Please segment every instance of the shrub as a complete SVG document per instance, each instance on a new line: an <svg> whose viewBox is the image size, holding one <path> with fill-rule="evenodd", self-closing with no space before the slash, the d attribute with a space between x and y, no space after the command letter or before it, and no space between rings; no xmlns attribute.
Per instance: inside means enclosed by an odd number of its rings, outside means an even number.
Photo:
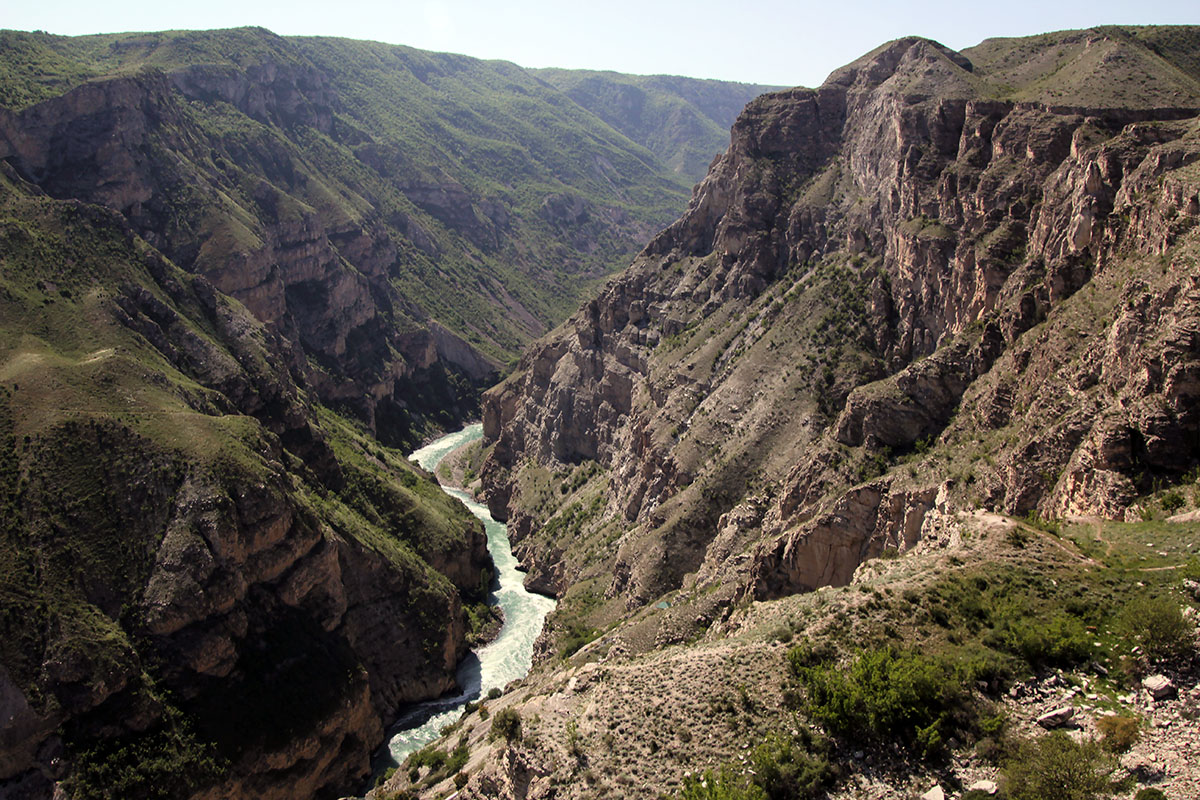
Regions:
<svg viewBox="0 0 1200 800"><path fill-rule="evenodd" d="M1011 653L1020 657L1032 666L1069 666L1087 661L1092 653L1092 640L1080 619L1060 612L1049 620L1012 616L985 637L985 644Z"/></svg>
<svg viewBox="0 0 1200 800"><path fill-rule="evenodd" d="M398 768L394 766L389 768L378 776L374 784L377 788L392 778Z"/></svg>
<svg viewBox="0 0 1200 800"><path fill-rule="evenodd" d="M1102 743L1107 750L1116 753L1122 753L1130 749L1139 737L1139 724L1137 719L1131 716L1117 715L1110 715L1099 719L1097 725L1102 735Z"/></svg>
<svg viewBox="0 0 1200 800"><path fill-rule="evenodd" d="M460 772L455 775L454 780L455 787L458 789L462 789L469 780L468 774L464 772Z"/></svg>
<svg viewBox="0 0 1200 800"><path fill-rule="evenodd" d="M68 781L72 796L109 799L142 798L171 798L193 794L197 788L214 781L226 772L227 764L212 747L195 734L189 721L175 708L167 706L161 724L151 730L101 740L96 744L77 753L75 771Z"/></svg>
<svg viewBox="0 0 1200 800"><path fill-rule="evenodd" d="M500 698L503 694L502 690L496 687L494 687L488 690L487 695L486 694L487 699L492 700Z"/></svg>
<svg viewBox="0 0 1200 800"><path fill-rule="evenodd" d="M726 764L718 771L708 770L703 775L687 778L678 797L682 800L812 800L823 796L836 780L838 772L828 761L829 743L804 727L794 738L776 732L771 734L749 754L749 759L742 772Z"/></svg>
<svg viewBox="0 0 1200 800"><path fill-rule="evenodd" d="M569 720L566 727L567 750L573 758L580 759L583 755L583 750L577 724L575 720Z"/></svg>
<svg viewBox="0 0 1200 800"><path fill-rule="evenodd" d="M445 772L448 774L454 774L459 772L469 759L469 750L466 744L464 736L448 757L445 764Z"/></svg>
<svg viewBox="0 0 1200 800"><path fill-rule="evenodd" d="M736 773L728 766L717 772L708 769L702 776L685 778L683 787L679 796L681 800L769 800L761 787Z"/></svg>
<svg viewBox="0 0 1200 800"><path fill-rule="evenodd" d="M410 790L407 789L397 790L397 791L380 796L380 800L417 800L417 795Z"/></svg>
<svg viewBox="0 0 1200 800"><path fill-rule="evenodd" d="M1185 500L1183 496L1179 491L1172 489L1163 494L1160 501L1163 509L1168 513L1172 513L1182 508L1185 504Z"/></svg>
<svg viewBox="0 0 1200 800"><path fill-rule="evenodd" d="M844 737L865 735L878 741L894 739L908 744L910 749L928 756L941 750L943 739L953 726L952 713L966 707L963 689L964 677L957 665L944 658L931 658L915 651L899 651L889 647L877 650L860 651L848 669L828 662L808 667L797 665L798 659L793 660L793 668L807 691L809 714L835 735Z"/></svg>
<svg viewBox="0 0 1200 800"><path fill-rule="evenodd" d="M1163 791L1157 788L1151 787L1144 787L1138 791L1135 796L1135 800L1167 800L1167 797Z"/></svg>
<svg viewBox="0 0 1200 800"><path fill-rule="evenodd" d="M1119 619L1119 627L1124 634L1138 645L1150 660L1162 660L1182 655L1195 647L1193 627L1183 617L1179 604L1168 597L1147 595L1143 594L1128 602Z"/></svg>
<svg viewBox="0 0 1200 800"><path fill-rule="evenodd" d="M519 715L514 709L508 708L500 711L493 717L488 739L502 738L510 744L521 740L521 720Z"/></svg>
<svg viewBox="0 0 1200 800"><path fill-rule="evenodd" d="M1112 763L1094 740L1078 743L1065 733L1056 732L1040 738L1023 742L1018 746L1015 756L1007 762L1003 772L1008 800L1092 800L1108 789Z"/></svg>
<svg viewBox="0 0 1200 800"><path fill-rule="evenodd" d="M411 754L405 762L410 771L428 766L431 772L439 770L446 764L448 757L447 753L443 750L431 746Z"/></svg>
<svg viewBox="0 0 1200 800"><path fill-rule="evenodd" d="M769 800L811 800L822 795L834 782L836 774L827 757L827 743L805 730L795 741L778 734L772 734L752 751L750 758L752 780L765 794Z"/></svg>

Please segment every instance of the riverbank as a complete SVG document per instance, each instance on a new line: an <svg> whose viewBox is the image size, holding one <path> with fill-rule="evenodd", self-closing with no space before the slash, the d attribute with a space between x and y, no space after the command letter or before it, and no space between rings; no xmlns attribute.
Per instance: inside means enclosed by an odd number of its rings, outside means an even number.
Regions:
<svg viewBox="0 0 1200 800"><path fill-rule="evenodd" d="M498 635L489 643L473 650L458 667L459 694L415 705L405 711L391 729L386 750L378 759L377 772L402 764L408 756L435 741L444 728L458 721L466 705L525 676L531 666L534 642L541 630L545 617L555 606L554 600L526 591L523 585L525 573L519 569L509 543L506 526L492 519L485 505L475 501L467 489L455 488L449 485L455 478L466 475L471 461L467 456L482 441L482 425L476 423L422 447L411 455L410 459L439 478L444 490L461 501L484 524L490 553L496 570L496 580L487 602L499 608L504 620ZM442 462L462 464L457 470L450 468L444 477L439 473Z"/></svg>
<svg viewBox="0 0 1200 800"><path fill-rule="evenodd" d="M479 491L481 487L479 468L482 464L484 452L482 438L466 441L445 455L439 463L434 474L439 484L448 489L457 489L466 493L476 500L480 499Z"/></svg>

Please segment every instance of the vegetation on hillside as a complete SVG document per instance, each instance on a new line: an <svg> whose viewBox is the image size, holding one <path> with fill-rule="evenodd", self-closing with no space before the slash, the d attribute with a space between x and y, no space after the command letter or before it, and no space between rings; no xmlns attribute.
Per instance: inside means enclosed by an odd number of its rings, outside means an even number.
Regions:
<svg viewBox="0 0 1200 800"><path fill-rule="evenodd" d="M485 569L458 588L429 564L446 564L468 548L478 523L402 457L341 417L316 407L292 384L267 333L242 308L162 258L108 209L38 197L9 179L0 179L0 585L0 666L40 717L61 728L66 784L78 797L117 798L179 797L220 782L245 753L255 748L277 748L304 736L365 694L368 672L364 653L314 619L322 613L299 599L280 603L273 581L255 575L261 563L237 563L262 544L235 538L281 535L291 549L342 539L377 555L412 608L406 624L428 650L412 654L416 662L441 663L441 642L460 621L436 614L485 597L489 576ZM187 633L171 638L171 614L229 637L234 651L188 654ZM191 658L229 658L222 682L194 673ZM220 609L205 605L227 595L235 621L225 634ZM238 596L236 580L258 582ZM187 583L208 578L227 587ZM296 555L277 550L277 564Z"/></svg>

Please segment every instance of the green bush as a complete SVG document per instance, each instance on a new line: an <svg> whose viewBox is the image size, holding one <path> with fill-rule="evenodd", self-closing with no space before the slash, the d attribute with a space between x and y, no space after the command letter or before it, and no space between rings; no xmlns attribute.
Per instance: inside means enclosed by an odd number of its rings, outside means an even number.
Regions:
<svg viewBox="0 0 1200 800"><path fill-rule="evenodd" d="M833 783L837 774L828 759L828 747L825 741L804 730L797 739L790 739L778 734L772 734L752 751L750 758L753 782L762 789L769 800L812 800L822 795Z"/></svg>
<svg viewBox="0 0 1200 800"><path fill-rule="evenodd" d="M578 727L575 720L568 720L566 727L566 731L567 747L568 751L574 758L579 759L584 755L582 747L581 738L578 732Z"/></svg>
<svg viewBox="0 0 1200 800"><path fill-rule="evenodd" d="M387 781L391 779L398 768L394 766L389 768L378 776L374 785L377 787L382 786Z"/></svg>
<svg viewBox="0 0 1200 800"><path fill-rule="evenodd" d="M1092 654L1092 640L1081 620L1067 614L1060 613L1053 616L1049 620L1014 616L1008 617L994 630L988 633L984 640L985 644L1018 656L1034 667L1043 666L1069 666L1089 660Z"/></svg>
<svg viewBox="0 0 1200 800"><path fill-rule="evenodd" d="M380 796L380 800L417 800L417 795L410 790L406 789L402 789L395 792L383 795Z"/></svg>
<svg viewBox="0 0 1200 800"><path fill-rule="evenodd" d="M446 764L448 757L447 753L443 750L430 746L411 754L406 760L405 765L411 770L427 767L432 771L440 770Z"/></svg>
<svg viewBox="0 0 1200 800"><path fill-rule="evenodd" d="M928 657L916 651L900 651L889 647L884 649L860 651L848 668L829 662L804 667L802 658L792 659L793 668L806 691L809 714L836 736L865 736L880 742L894 740L906 743L912 751L928 756L940 752L944 738L957 726L953 717L956 712L965 712L968 705L963 687L967 677L958 665L943 657Z"/></svg>
<svg viewBox="0 0 1200 800"><path fill-rule="evenodd" d="M112 800L171 798L190 795L204 785L216 783L229 767L212 745L197 736L188 720L175 707L167 706L161 724L147 731L101 740L97 745L77 752L74 771L67 783L73 796Z"/></svg>
<svg viewBox="0 0 1200 800"><path fill-rule="evenodd" d="M1139 737L1139 723L1135 717L1122 715L1112 715L1100 718L1097 722L1097 726L1102 735L1102 745L1111 752L1122 753L1130 749Z"/></svg>
<svg viewBox="0 0 1200 800"><path fill-rule="evenodd" d="M1127 603L1119 619L1119 627L1126 637L1135 642L1151 661L1162 660L1180 656L1195 648L1194 629L1183 616L1179 604L1169 597L1142 594Z"/></svg>
<svg viewBox="0 0 1200 800"><path fill-rule="evenodd" d="M469 758L469 750L464 739L460 739L459 743L446 760L445 769L445 774L455 774L460 772L462 768L467 762Z"/></svg>
<svg viewBox="0 0 1200 800"><path fill-rule="evenodd" d="M744 772L727 765L718 771L708 770L702 775L685 779L684 787L679 796L682 800L815 800L832 787L838 776L836 768L829 762L829 743L806 728L793 737L773 732L751 752Z"/></svg>
<svg viewBox="0 0 1200 800"><path fill-rule="evenodd" d="M500 711L493 717L489 735L489 741L500 737L510 744L521 740L521 720L519 715L514 709L508 708Z"/></svg>
<svg viewBox="0 0 1200 800"><path fill-rule="evenodd" d="M683 787L679 796L681 800L769 800L763 789L744 776L739 775L727 766L717 772L707 769L703 775L685 778Z"/></svg>
<svg viewBox="0 0 1200 800"><path fill-rule="evenodd" d="M1160 501L1162 508L1168 513L1172 513L1182 508L1185 504L1185 499L1179 491L1172 489L1163 494Z"/></svg>
<svg viewBox="0 0 1200 800"><path fill-rule="evenodd" d="M1056 732L1040 738L1023 742L1019 745L1013 758L1006 763L1003 773L1007 800L1092 800L1108 790L1113 763L1094 740L1078 743L1065 733Z"/></svg>
<svg viewBox="0 0 1200 800"><path fill-rule="evenodd" d="M1150 787L1146 787L1139 790L1135 796L1135 800L1167 800L1167 797L1163 791L1157 788Z"/></svg>

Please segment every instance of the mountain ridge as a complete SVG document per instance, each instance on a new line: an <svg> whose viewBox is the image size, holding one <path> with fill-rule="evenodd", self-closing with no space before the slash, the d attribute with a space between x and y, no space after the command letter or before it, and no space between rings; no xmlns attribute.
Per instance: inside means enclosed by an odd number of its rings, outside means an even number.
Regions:
<svg viewBox="0 0 1200 800"><path fill-rule="evenodd" d="M1038 420L1022 418L1014 435L1028 450L993 455L1000 466L960 464L973 486L944 487L932 465L958 451L940 438L974 430L960 404L995 377L996 363L1020 373L1023 337L1086 285L1106 297L1122 288L1095 279L1114 263L1179 263L1179 288L1167 292L1178 333L1158 328L1145 336L1184 336L1195 205L1191 175L1200 95L1186 94L1187 105L1160 106L1177 88L1148 78L1141 99L1125 107L1126 80L1146 63L1115 71L1116 88L1086 74L1088 96L1115 104L1083 109L1048 88L1042 101L997 99L990 75L929 39L907 38L886 44L833 74L823 87L764 95L750 104L733 128L733 145L697 190L687 214L653 240L629 269L553 335L530 349L515 374L485 396L485 434L494 447L483 476L492 514L506 517L533 584L562 597L554 642L568 641L574 593L580 628L596 629L670 591L706 596L697 617L710 617L743 592L762 599L847 581L860 562L887 547L911 547L925 518L949 502L1019 514L1118 513L1159 480L1179 480L1196 453L1108 455L1105 493L1087 477L1098 456L1077 450L1086 420L1112 413L1149 442L1189 440L1191 351L1184 346L1171 383L1138 384L1173 408L1168 420L1095 407L1071 422L1060 449L1039 445ZM1046 35L1051 48L1068 42L1061 59L1108 57L1141 44L1100 30ZM1003 430L1018 407L1037 406L1031 389L1008 385L979 412ZM590 482L560 498L550 490L596 461ZM904 461L913 452L922 457L912 480ZM1025 406L1002 395L1017 390ZM1162 180L1161 200L1148 185ZM1070 403L1055 395L1060 415ZM1180 34L1194 44L1196 28Z"/></svg>
<svg viewBox="0 0 1200 800"><path fill-rule="evenodd" d="M106 35L72 38L5 31L0 93L4 103L4 158L49 193L112 205L127 214L139 232L186 268L202 272L294 342L298 369L307 369L322 398L361 418L389 443L410 443L475 413L477 392L529 338L556 322L587 288L622 261L681 206L688 187L648 151L516 65L425 52L409 48L315 37L282 38L258 28L227 31ZM71 146L46 149L52 137Z"/></svg>

